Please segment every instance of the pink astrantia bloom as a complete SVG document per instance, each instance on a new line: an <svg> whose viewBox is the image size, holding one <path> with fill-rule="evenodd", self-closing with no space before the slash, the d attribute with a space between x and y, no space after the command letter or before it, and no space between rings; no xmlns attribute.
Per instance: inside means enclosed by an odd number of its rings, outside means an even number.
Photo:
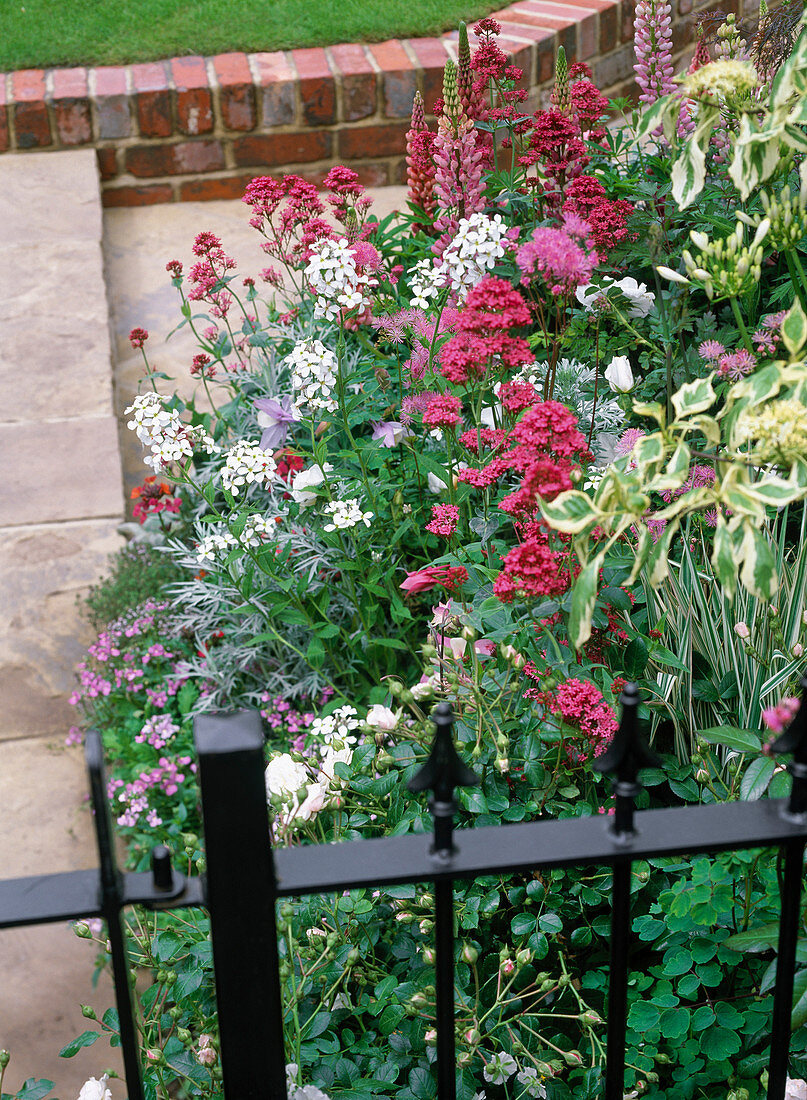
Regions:
<svg viewBox="0 0 807 1100"><path fill-rule="evenodd" d="M698 352L699 356L705 361L709 362L717 359L725 353L726 349L718 340L710 339L703 342L699 345Z"/></svg>
<svg viewBox="0 0 807 1100"><path fill-rule="evenodd" d="M582 219L574 218L566 228L540 227L534 231L530 239L517 250L516 260L524 281L531 281L536 278L542 278L554 295L573 294L577 287L588 284L598 261L597 253L593 249L585 247L590 243L590 239L583 235L587 226Z"/></svg>

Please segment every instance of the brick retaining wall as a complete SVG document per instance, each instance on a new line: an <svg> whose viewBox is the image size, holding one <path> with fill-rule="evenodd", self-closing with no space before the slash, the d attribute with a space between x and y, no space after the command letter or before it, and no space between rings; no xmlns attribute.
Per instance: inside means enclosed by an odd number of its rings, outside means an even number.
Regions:
<svg viewBox="0 0 807 1100"><path fill-rule="evenodd" d="M319 182L333 163L349 163L368 187L405 182L404 142L415 89L420 89L428 110L440 94L444 61L456 55L456 32L441 37L252 54L230 53L205 58L196 56L118 67L23 70L0 76L0 152L15 153L89 145L96 147L105 205L116 206L241 197L246 182L257 174L293 171ZM551 85L557 47L562 44L570 60L585 60L592 68L595 83L609 96L633 95L632 0L521 0L495 15L502 25L501 46L523 70L533 110ZM693 12L720 7L741 14L755 1L675 0L675 49L682 57L692 39Z"/></svg>

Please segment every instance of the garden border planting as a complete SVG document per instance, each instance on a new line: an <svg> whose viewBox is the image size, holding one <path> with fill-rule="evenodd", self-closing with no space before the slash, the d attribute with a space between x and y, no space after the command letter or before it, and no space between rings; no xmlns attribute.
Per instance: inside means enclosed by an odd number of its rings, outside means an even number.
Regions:
<svg viewBox="0 0 807 1100"><path fill-rule="evenodd" d="M104 206L129 206L167 202L238 198L255 174L293 170L319 184L331 166L342 162L355 168L366 187L406 182L403 148L415 91L420 90L428 110L439 95L445 61L456 56L456 31L443 36L253 54L227 53L211 57L191 56L119 67L32 69L0 75L0 152L96 147ZM561 44L570 60L587 61L598 86L611 96L631 95L634 89L632 33L633 0L521 0L496 14L505 29L500 45L523 70L533 110L554 79L554 59ZM713 10L716 4L677 0L674 50L679 59L693 39L692 13ZM745 0L733 0L721 9L742 15Z"/></svg>

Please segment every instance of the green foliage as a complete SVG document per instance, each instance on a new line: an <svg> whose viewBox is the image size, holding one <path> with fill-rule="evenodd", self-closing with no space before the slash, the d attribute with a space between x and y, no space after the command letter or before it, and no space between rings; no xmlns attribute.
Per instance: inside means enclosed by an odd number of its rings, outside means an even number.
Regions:
<svg viewBox="0 0 807 1100"><path fill-rule="evenodd" d="M131 542L110 557L108 574L97 584L93 586L82 600L83 609L92 627L98 630L150 597L159 598L170 586L184 578L184 571L169 554L144 542Z"/></svg>

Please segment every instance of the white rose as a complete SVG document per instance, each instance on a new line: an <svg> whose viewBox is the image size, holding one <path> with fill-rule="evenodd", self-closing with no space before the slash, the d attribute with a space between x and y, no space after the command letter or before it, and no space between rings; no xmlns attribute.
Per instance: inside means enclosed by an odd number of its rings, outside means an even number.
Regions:
<svg viewBox="0 0 807 1100"><path fill-rule="evenodd" d="M592 310L598 302L606 297L605 291L608 287L602 288L589 283L576 288L575 297L582 306L588 310Z"/></svg>
<svg viewBox="0 0 807 1100"><path fill-rule="evenodd" d="M276 795L295 794L307 783L309 776L303 765L293 760L290 754L282 754L272 759L267 765L265 772L265 777L267 796Z"/></svg>
<svg viewBox="0 0 807 1100"><path fill-rule="evenodd" d="M309 784L307 788L307 795L300 807L298 813L298 818L304 821L308 820L324 808L327 800L327 784L322 782L318 782L313 784Z"/></svg>
<svg viewBox="0 0 807 1100"><path fill-rule="evenodd" d="M103 1074L100 1080L91 1077L81 1088L78 1100L112 1100L112 1095L110 1090L106 1087L106 1083L109 1079L107 1074Z"/></svg>
<svg viewBox="0 0 807 1100"><path fill-rule="evenodd" d="M614 356L605 371L605 377L613 391L619 393L627 393L634 387L634 380L630 363L627 356Z"/></svg>
<svg viewBox="0 0 807 1100"><path fill-rule="evenodd" d="M438 495L447 489L447 487L445 482L432 472L430 470L427 474L427 479L429 491L433 494Z"/></svg>
<svg viewBox="0 0 807 1100"><path fill-rule="evenodd" d="M788 1077L786 1083L785 1100L807 1100L807 1081L800 1079L791 1079Z"/></svg>
<svg viewBox="0 0 807 1100"><path fill-rule="evenodd" d="M294 501L304 507L311 505L316 499L316 494L305 490L316 487L322 484L325 478L325 474L333 469L332 464L326 463L324 468L316 464L305 470L296 473L292 480L291 495Z"/></svg>
<svg viewBox="0 0 807 1100"><path fill-rule="evenodd" d="M375 704L370 709L365 720L367 724L379 730L386 731L392 730L398 725L398 715L391 709L380 704Z"/></svg>
<svg viewBox="0 0 807 1100"><path fill-rule="evenodd" d="M626 277L614 283L631 303L628 313L629 318L638 318L645 317L653 310L655 301L655 294L647 290L646 283L638 284L633 277Z"/></svg>
<svg viewBox="0 0 807 1100"><path fill-rule="evenodd" d="M488 406L482 409L480 413L480 422L485 428L494 429L497 427L496 420L501 424L503 419L503 412L501 404L493 406Z"/></svg>

